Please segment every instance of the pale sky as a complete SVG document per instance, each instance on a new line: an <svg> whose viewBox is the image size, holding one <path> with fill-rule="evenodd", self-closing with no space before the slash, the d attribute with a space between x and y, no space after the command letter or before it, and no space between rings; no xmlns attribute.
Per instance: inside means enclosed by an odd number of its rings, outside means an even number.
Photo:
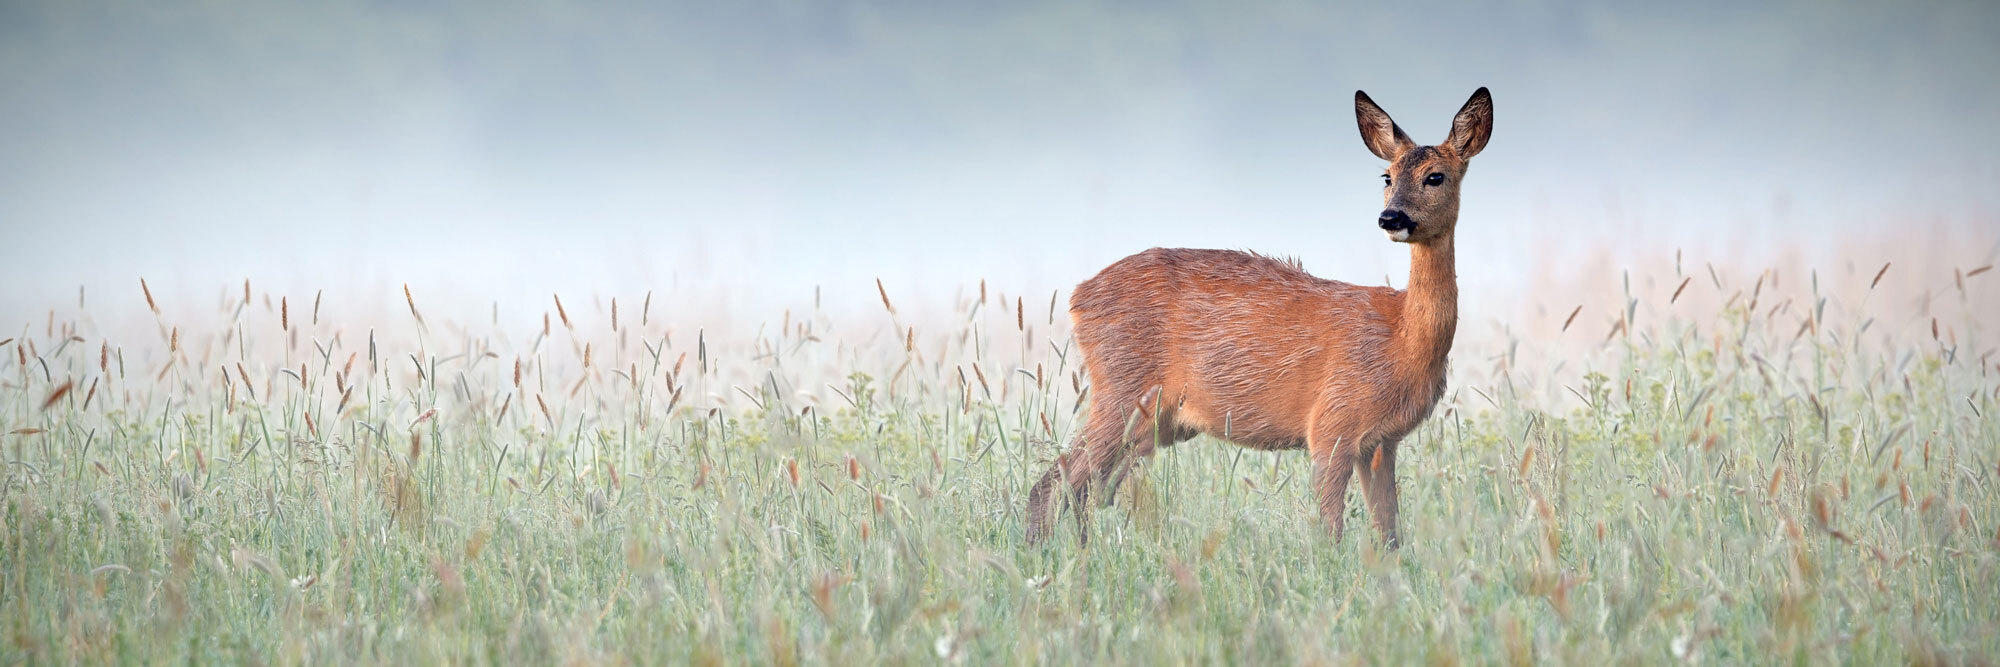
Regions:
<svg viewBox="0 0 2000 667"><path fill-rule="evenodd" d="M84 287L120 305L134 300L139 275L161 292L205 298L245 278L299 293L322 287L395 300L401 283L469 298L469 311L551 293L634 294L649 289L709 290L741 304L795 303L822 285L833 303L872 304L875 276L910 298L942 298L983 278L1021 290L1065 289L1121 256L1152 246L1232 247L1298 256L1320 276L1400 286L1408 254L1376 231L1380 163L1359 142L1350 99L1364 88L1422 144L1442 140L1453 112L1478 85L1492 88L1496 131L1465 185L1459 247L1468 300L1505 298L1531 274L1576 253L1663 254L1676 247L1742 258L1821 247L1858 229L1995 228L2000 9L1988 2L1581 3L1492 1L1458 9L1434 3L827 3L249 2L0 2L0 311L26 323Z"/></svg>

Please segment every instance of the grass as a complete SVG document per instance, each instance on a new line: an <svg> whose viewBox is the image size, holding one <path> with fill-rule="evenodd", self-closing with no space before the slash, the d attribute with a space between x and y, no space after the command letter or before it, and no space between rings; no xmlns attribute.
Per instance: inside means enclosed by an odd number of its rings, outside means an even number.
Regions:
<svg viewBox="0 0 2000 667"><path fill-rule="evenodd" d="M1472 357L1462 328L1458 367L1495 366L1486 380L1462 369L1445 401L1401 450L1404 549L1380 550L1363 527L1337 545L1320 534L1302 454L1248 452L1204 438L1170 448L1144 465L1080 549L1068 528L1044 548L1022 543L1022 496L1078 420L1078 362L1055 313L1020 298L969 299L930 332L904 322L882 289L892 334L880 334L880 313L846 336L826 313L786 314L780 326L725 341L627 301L624 321L570 302L557 319L481 327L428 323L407 291L410 316L381 332L341 329L302 296L254 305L248 284L217 313L167 318L145 289L161 334L123 342L56 318L5 341L0 429L7 467L0 488L0 663L137 662L1135 663L1962 662L2000 656L2000 449L1995 360L1982 351L1978 318L1875 320L1863 295L1854 306L1766 288L1732 285L1711 274L1673 289L1734 295L1702 316L1636 319L1638 298L1612 318L1609 338L1574 329L1517 344L1596 350L1571 362L1523 372L1508 354ZM1351 528L1367 526L1359 498L1350 498Z"/></svg>

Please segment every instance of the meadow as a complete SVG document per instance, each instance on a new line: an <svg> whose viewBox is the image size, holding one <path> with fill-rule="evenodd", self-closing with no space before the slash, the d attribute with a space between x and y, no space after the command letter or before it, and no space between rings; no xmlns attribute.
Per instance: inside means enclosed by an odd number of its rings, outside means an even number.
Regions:
<svg viewBox="0 0 2000 667"><path fill-rule="evenodd" d="M649 293L525 305L534 315L431 321L422 288L394 295L396 312L367 329L348 305L228 286L210 306L165 302L132 280L141 335L98 326L83 304L51 311L0 342L0 514L0 663L1073 664L1965 663L2000 655L2000 362L1981 316L1996 278L1983 266L1928 273L1909 266L1723 273L1690 264L1634 288L1627 279L1615 308L1561 308L1511 336L1464 324L1446 399L1402 448L1402 549L1379 547L1357 496L1343 543L1320 531L1303 454L1245 451L1204 437L1161 451L1092 519L1093 541L1081 548L1069 523L1046 546L1023 543L1023 495L1077 426L1088 390L1057 299L968 286L948 313L907 316L888 285L843 286L882 300L879 311L837 316L807 305L729 335L671 313ZM1880 298L1885 283L1924 281L1924 300Z"/></svg>

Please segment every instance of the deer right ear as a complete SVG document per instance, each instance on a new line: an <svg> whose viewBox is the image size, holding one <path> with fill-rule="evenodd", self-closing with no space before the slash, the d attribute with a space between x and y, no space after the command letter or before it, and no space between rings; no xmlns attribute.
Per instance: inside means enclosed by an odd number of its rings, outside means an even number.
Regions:
<svg viewBox="0 0 2000 667"><path fill-rule="evenodd" d="M1373 154L1382 159L1392 161L1414 146L1414 142L1394 123L1390 116L1372 101L1364 92L1357 90L1355 97L1355 107L1358 125L1364 143Z"/></svg>

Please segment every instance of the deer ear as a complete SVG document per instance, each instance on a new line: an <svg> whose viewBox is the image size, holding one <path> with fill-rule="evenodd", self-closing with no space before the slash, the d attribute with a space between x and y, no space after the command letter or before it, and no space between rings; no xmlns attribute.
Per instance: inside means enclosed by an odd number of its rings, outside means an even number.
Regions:
<svg viewBox="0 0 2000 667"><path fill-rule="evenodd" d="M1480 87L1471 97L1453 119L1453 127L1444 145L1459 155L1460 159L1467 159L1481 152L1490 139L1493 120L1492 104L1489 92L1485 87Z"/></svg>
<svg viewBox="0 0 2000 667"><path fill-rule="evenodd" d="M1414 146L1414 142L1394 123L1390 116L1372 101L1364 92L1357 90L1355 97L1355 109L1360 133L1366 147L1379 158L1392 161Z"/></svg>

